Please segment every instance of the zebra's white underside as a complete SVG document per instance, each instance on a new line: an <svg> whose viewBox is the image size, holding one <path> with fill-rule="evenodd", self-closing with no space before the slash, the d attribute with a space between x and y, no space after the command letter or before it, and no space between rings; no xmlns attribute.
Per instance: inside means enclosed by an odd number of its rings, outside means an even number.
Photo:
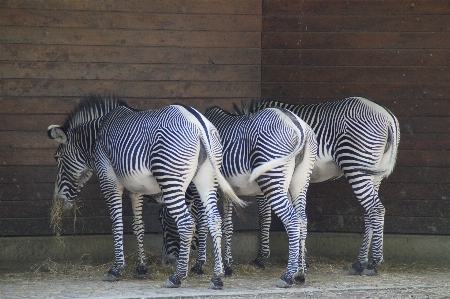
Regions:
<svg viewBox="0 0 450 299"><path fill-rule="evenodd" d="M251 173L242 173L240 174L235 175L227 177L226 178L226 179L232 187L236 194L239 195L246 195L251 196L256 195L261 193L261 190L259 186L256 181L253 181L249 182L250 177Z"/></svg>
<svg viewBox="0 0 450 299"><path fill-rule="evenodd" d="M310 179L310 183L315 183L322 182L337 178L343 175L343 171L335 162L330 155L325 155L321 156L317 156L311 175Z"/></svg>
<svg viewBox="0 0 450 299"><path fill-rule="evenodd" d="M131 175L126 177L122 177L118 178L119 182L123 185L123 187L132 192L143 194L151 195L156 194L162 192L155 178L150 171L143 171L141 172L136 172Z"/></svg>

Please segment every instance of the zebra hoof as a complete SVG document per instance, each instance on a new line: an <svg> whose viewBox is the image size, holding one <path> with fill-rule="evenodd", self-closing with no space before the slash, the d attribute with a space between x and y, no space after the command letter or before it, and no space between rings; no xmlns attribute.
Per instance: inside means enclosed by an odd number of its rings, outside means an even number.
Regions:
<svg viewBox="0 0 450 299"><path fill-rule="evenodd" d="M300 273L296 275L293 278L293 282L296 284L304 284L306 280L305 275L304 273Z"/></svg>
<svg viewBox="0 0 450 299"><path fill-rule="evenodd" d="M283 288L288 288L292 287L293 283L292 279L288 278L284 273L280 278L276 285L276 287Z"/></svg>
<svg viewBox="0 0 450 299"><path fill-rule="evenodd" d="M148 274L148 271L146 267L144 266L138 266L134 275L135 278L139 279L143 279L147 278Z"/></svg>
<svg viewBox="0 0 450 299"><path fill-rule="evenodd" d="M198 275L203 275L204 273L203 268L202 270L202 266L201 264L197 262L191 269L190 271L193 273L197 274Z"/></svg>
<svg viewBox="0 0 450 299"><path fill-rule="evenodd" d="M166 288L179 288L181 285L181 280L174 275L172 275L165 281L164 286Z"/></svg>
<svg viewBox="0 0 450 299"><path fill-rule="evenodd" d="M103 281L107 281L112 282L117 281L121 279L121 275L119 271L118 270L110 269L107 274L103 279Z"/></svg>
<svg viewBox="0 0 450 299"><path fill-rule="evenodd" d="M265 266L263 261L258 259L256 259L254 260L250 263L261 269L265 269Z"/></svg>
<svg viewBox="0 0 450 299"><path fill-rule="evenodd" d="M223 282L220 277L218 277L214 275L211 279L208 288L210 289L217 290L221 290L223 287Z"/></svg>
<svg viewBox="0 0 450 299"><path fill-rule="evenodd" d="M375 276L379 273L378 272L376 268L376 264L370 263L372 264L368 264L363 270L361 274L361 275L370 276Z"/></svg>
<svg viewBox="0 0 450 299"><path fill-rule="evenodd" d="M358 261L353 264L352 265L348 272L349 275L361 275L364 269L363 265L359 262Z"/></svg>
<svg viewBox="0 0 450 299"><path fill-rule="evenodd" d="M233 274L233 268L232 270L231 266L225 266L224 269L224 276L227 277L231 277Z"/></svg>

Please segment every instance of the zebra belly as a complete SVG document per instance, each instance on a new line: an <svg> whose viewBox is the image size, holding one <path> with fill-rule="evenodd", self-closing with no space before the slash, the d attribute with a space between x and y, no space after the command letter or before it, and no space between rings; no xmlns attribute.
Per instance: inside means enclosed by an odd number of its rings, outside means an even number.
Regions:
<svg viewBox="0 0 450 299"><path fill-rule="evenodd" d="M249 182L250 175L249 173L245 173L243 174L238 174L233 176L227 177L226 178L226 179L233 189L237 195L248 195L248 196L260 194L261 192L259 185L255 181Z"/></svg>
<svg viewBox="0 0 450 299"><path fill-rule="evenodd" d="M141 194L151 195L156 194L162 192L154 176L149 172L139 173L134 173L126 177L119 178L120 183L129 191Z"/></svg>
<svg viewBox="0 0 450 299"><path fill-rule="evenodd" d="M310 183L317 183L326 181L336 179L342 176L343 172L341 168L329 157L317 157L311 175L310 179Z"/></svg>

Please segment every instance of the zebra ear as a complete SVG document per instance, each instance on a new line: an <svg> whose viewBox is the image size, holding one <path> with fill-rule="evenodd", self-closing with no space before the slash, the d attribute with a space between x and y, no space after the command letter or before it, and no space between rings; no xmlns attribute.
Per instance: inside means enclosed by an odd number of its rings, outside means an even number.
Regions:
<svg viewBox="0 0 450 299"><path fill-rule="evenodd" d="M64 130L61 126L55 125L50 125L48 128L47 133L50 138L55 140L63 144L67 143L67 136Z"/></svg>

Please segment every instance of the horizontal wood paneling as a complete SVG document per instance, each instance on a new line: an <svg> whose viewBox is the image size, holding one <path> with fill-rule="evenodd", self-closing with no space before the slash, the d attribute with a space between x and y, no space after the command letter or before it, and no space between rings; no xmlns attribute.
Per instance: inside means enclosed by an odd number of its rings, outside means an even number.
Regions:
<svg viewBox="0 0 450 299"><path fill-rule="evenodd" d="M416 1L412 2L407 0L385 1L361 0L355 0L343 2L339 0L315 1L316 0L308 1L272 0L265 0L263 3L263 15L285 15L285 16L298 14L319 15L379 15L383 16L390 15L395 18L399 15L425 15L429 14L436 15L445 15L450 13L450 3L445 0L421 1Z"/></svg>
<svg viewBox="0 0 450 299"><path fill-rule="evenodd" d="M162 13L187 14L191 13L208 14L229 14L234 15L245 14L261 14L262 8L260 0L248 0L244 2L239 0L210 0L206 1L202 0L191 0L187 2L184 0L154 0L150 1L132 0L127 1L107 0L98 1L72 0L37 0L33 1L25 0L5 0L0 3L0 7L5 8L30 9L43 9L61 11L105 11L109 12L120 11L126 11L139 13L143 12Z"/></svg>
<svg viewBox="0 0 450 299"><path fill-rule="evenodd" d="M137 109L155 109L175 103L187 104L203 112L208 106L217 105L231 110L233 103L261 97L261 0L237 1L209 0L120 1L116 0L8 1L0 1L0 236L33 235L47 235L52 233L49 224L49 213L56 176L54 154L58 144L47 137L46 128L52 124L62 124L81 97L92 93L118 96ZM79 194L84 203L77 216L76 234L111 233L108 211L100 193L97 180L93 178ZM143 208L148 232L160 231L160 226L156 216L159 206L149 205ZM131 210L129 201L125 195L125 229L128 234L131 230ZM65 220L63 233L73 233L71 217ZM238 229L255 228L254 224L236 224Z"/></svg>
<svg viewBox="0 0 450 299"><path fill-rule="evenodd" d="M0 26L11 26L30 27L34 26L43 27L82 28L106 28L146 30L171 30L182 31L186 30L205 31L259 31L261 26L261 19L259 14L250 15L224 14L171 13L132 12L126 11L122 12L100 11L59 11L57 16L49 14L48 10L30 9L2 9L0 12Z"/></svg>
<svg viewBox="0 0 450 299"><path fill-rule="evenodd" d="M263 66L276 65L281 65L324 66L328 67L337 66L374 66L378 67L385 66L391 67L396 66L410 66L417 67L424 66L428 67L437 66L450 66L450 49L446 48L442 49L378 49L375 47L371 49L271 49L265 49L262 53L262 61L265 61Z"/></svg>
<svg viewBox="0 0 450 299"><path fill-rule="evenodd" d="M97 46L75 45L60 45L0 44L0 60L12 61L39 62L61 62L84 63L132 63L155 64L179 64L180 62L184 64L215 64L219 65L223 64L256 65L260 65L260 48L254 48L186 48L157 46L157 47L112 45L110 46L101 45Z"/></svg>
<svg viewBox="0 0 450 299"><path fill-rule="evenodd" d="M342 1L336 0L324 1L308 0L304 1L264 0L263 5L261 71L262 97L278 99L289 103L304 104L325 102L351 96L360 96L375 100L393 112L399 120L401 135L397 164L393 174L381 184L379 197L386 208L385 233L438 234L450 234L449 147L450 98L447 91L450 87L450 2L441 0L421 1L382 1L358 0ZM363 232L363 211L346 181L342 178L337 181L310 185L308 192L307 212L309 229L315 231ZM283 230L283 225L275 220L271 229Z"/></svg>

